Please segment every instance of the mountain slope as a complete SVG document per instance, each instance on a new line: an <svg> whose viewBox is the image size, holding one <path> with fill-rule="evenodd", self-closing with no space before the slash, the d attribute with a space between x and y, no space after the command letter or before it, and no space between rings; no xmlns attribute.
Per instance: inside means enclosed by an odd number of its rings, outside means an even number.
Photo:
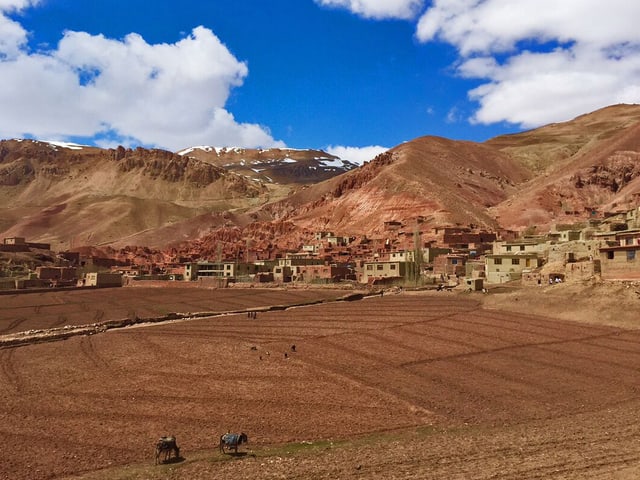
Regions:
<svg viewBox="0 0 640 480"><path fill-rule="evenodd" d="M198 146L179 151L178 155L194 158L220 167L235 173L259 180L266 184L300 185L317 183L356 168L357 165L319 150L275 149L216 148L208 146Z"/></svg>
<svg viewBox="0 0 640 480"><path fill-rule="evenodd" d="M184 252L199 250L217 251L221 242L235 251L251 242L271 249L276 244L294 248L314 231L330 230L340 234L388 235L386 222L402 226L404 233L451 225L521 229L533 226L545 231L551 224L574 222L608 210L636 205L640 196L640 105L616 105L564 122L517 134L501 136L481 144L426 136L402 144L357 168L317 150L254 150L195 147L176 154L160 150L101 149L30 141L0 141L0 236L23 236L35 241L51 242L57 250L71 246L110 244L117 247L134 245L163 248L172 247Z"/></svg>
<svg viewBox="0 0 640 480"><path fill-rule="evenodd" d="M569 223L588 218L596 211L596 216L602 216L607 210L632 207L640 191L640 105L616 105L599 110L564 123L551 125L519 134L500 137L487 141L486 145L498 148L519 163L534 164L539 172L530 182L521 186L517 195L489 211L504 227L518 229L534 225L543 230L555 223Z"/></svg>
<svg viewBox="0 0 640 480"><path fill-rule="evenodd" d="M147 230L182 221L209 211L224 211L263 201L267 198L267 189L261 184L198 160L182 157L166 151L141 149L131 150L122 148L107 150L88 147L68 148L45 142L9 140L0 142L0 199L5 207L1 209L0 234L4 236L21 236L54 244L56 248L110 242Z"/></svg>
<svg viewBox="0 0 640 480"><path fill-rule="evenodd" d="M433 226L452 225L470 225L497 226L485 209L504 201L513 192L516 185L528 178L527 170L517 165L507 156L488 147L470 142L461 142L435 137L422 137L394 148L356 170L296 193L286 200L266 207L276 217L289 219L304 227L316 226L324 229L376 235L384 229L384 222L397 221L404 223L423 222Z"/></svg>

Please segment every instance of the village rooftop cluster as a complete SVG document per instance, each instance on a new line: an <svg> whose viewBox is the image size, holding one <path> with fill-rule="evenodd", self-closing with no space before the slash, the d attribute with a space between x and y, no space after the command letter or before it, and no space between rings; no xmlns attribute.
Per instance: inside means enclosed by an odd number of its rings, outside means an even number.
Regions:
<svg viewBox="0 0 640 480"><path fill-rule="evenodd" d="M0 251L4 256L24 252L38 252L34 258L41 260L43 265L21 265L9 262L0 273L0 289L109 287L172 282L183 282L202 287L224 287L233 284L324 284L349 283L370 286L389 286L447 288L459 287L474 291L485 290L487 286L519 281L524 285L542 285L598 278L604 280L640 280L640 207L573 224L557 225L543 235L531 227L524 232L483 230L468 226L439 227L425 232L420 230L420 221L408 226L398 221L384 222L385 236L373 239L362 236L337 235L331 232L319 231L296 251L278 251L236 250L233 257L221 251L217 258L198 258L197 253L165 264L120 262L110 258L84 257L77 251L51 252L49 244L29 242L20 237L4 238Z"/></svg>

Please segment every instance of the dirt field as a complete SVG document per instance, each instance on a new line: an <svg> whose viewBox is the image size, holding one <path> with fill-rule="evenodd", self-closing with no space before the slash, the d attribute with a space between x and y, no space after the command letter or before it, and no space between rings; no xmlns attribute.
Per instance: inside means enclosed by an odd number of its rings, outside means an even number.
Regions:
<svg viewBox="0 0 640 480"><path fill-rule="evenodd" d="M477 294L403 292L351 302L336 302L261 313L253 320L244 313L107 331L101 334L0 350L0 427L5 440L0 479L181 479L242 478L483 479L562 478L633 479L640 477L640 331L628 326L579 323L547 316L498 309L499 301ZM232 309L284 302L306 292L214 290L211 305L233 304ZM177 463L153 466L153 446L160 434L176 434L183 458ZM236 457L221 455L216 448L219 435L227 431L245 431L249 436L250 444ZM146 308L179 311L174 299L154 298ZM107 309L71 296L69 305L84 305L87 311ZM517 304L526 305L528 296L521 293ZM5 307L1 322L12 322ZM131 309L120 300L119 311ZM336 293L322 292L324 299Z"/></svg>
<svg viewBox="0 0 640 480"><path fill-rule="evenodd" d="M0 335L35 329L49 329L69 325L85 325L103 321L138 317L142 318L162 316L172 312L228 312L274 305L304 303L315 300L332 299L345 295L348 291L328 288L308 289L265 289L261 288L249 289L159 288L130 287L132 288L115 288L76 290L6 295L0 295Z"/></svg>

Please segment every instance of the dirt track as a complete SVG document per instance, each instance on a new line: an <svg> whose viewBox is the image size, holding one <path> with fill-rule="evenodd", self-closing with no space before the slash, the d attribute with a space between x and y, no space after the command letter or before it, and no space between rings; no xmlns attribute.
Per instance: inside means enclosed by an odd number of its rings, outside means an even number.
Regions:
<svg viewBox="0 0 640 480"><path fill-rule="evenodd" d="M9 454L0 465L0 479L85 478L346 478L637 478L640 468L640 399L640 331L607 326L581 324L531 315L484 310L475 295L405 293L350 302L332 303L259 314L256 320L242 314L114 331L62 341L0 350L0 424ZM227 431L247 431L256 457L224 458L213 449L219 435ZM186 461L157 467L151 465L154 440L166 432L176 434ZM319 448L299 446L323 440L347 442ZM241 301L255 302L255 296L247 296Z"/></svg>

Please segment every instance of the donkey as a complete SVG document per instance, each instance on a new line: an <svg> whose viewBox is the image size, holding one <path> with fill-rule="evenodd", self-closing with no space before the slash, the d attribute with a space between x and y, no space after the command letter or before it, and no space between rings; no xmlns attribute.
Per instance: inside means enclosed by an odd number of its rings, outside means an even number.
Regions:
<svg viewBox="0 0 640 480"><path fill-rule="evenodd" d="M228 433L221 435L219 444L220 452L225 453L225 448L229 449L229 450L233 449L236 454L238 451L238 446L242 444L248 442L248 436L244 433Z"/></svg>
<svg viewBox="0 0 640 480"><path fill-rule="evenodd" d="M166 436L160 438L156 444L155 453L155 464L163 463L170 459L173 451L175 459L178 459L180 456L180 450L177 445L175 436ZM164 458L160 461L160 456L164 454Z"/></svg>

